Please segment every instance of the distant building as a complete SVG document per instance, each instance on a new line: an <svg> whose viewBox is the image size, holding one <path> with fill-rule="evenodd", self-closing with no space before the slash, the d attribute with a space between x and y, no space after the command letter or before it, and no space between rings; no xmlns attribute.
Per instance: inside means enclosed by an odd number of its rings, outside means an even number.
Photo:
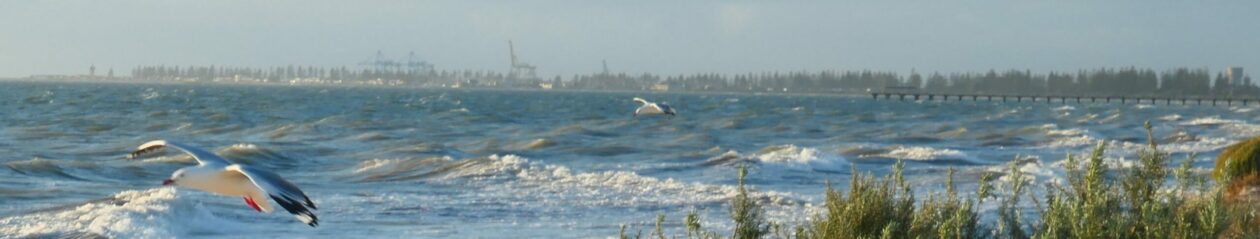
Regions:
<svg viewBox="0 0 1260 239"><path fill-rule="evenodd" d="M651 87L651 90L656 91L669 91L670 87L670 85L666 83L662 82L656 84Z"/></svg>
<svg viewBox="0 0 1260 239"><path fill-rule="evenodd" d="M1227 68L1225 75L1230 85L1243 84L1248 85L1252 84L1249 82L1244 82L1244 76L1243 67L1238 67L1232 66Z"/></svg>

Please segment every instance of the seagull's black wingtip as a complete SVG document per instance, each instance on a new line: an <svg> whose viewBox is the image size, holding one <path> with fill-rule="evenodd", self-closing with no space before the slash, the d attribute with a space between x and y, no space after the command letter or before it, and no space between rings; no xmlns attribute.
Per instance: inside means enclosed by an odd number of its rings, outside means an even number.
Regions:
<svg viewBox="0 0 1260 239"><path fill-rule="evenodd" d="M318 226L318 217L300 202L284 196L270 195L274 202L278 204L287 211L296 216L303 222L312 227ZM312 202L311 209L314 209ZM309 199L307 199L307 200L309 204Z"/></svg>

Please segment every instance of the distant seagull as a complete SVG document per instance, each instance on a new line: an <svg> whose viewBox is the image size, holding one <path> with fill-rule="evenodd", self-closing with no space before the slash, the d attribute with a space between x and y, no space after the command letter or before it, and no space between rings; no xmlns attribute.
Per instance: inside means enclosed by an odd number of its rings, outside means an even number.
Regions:
<svg viewBox="0 0 1260 239"><path fill-rule="evenodd" d="M649 102L641 98L635 97L633 100L641 105L641 106L636 109L633 116L646 115L658 115L663 114L672 116L676 116L674 110L668 105L664 103L657 103Z"/></svg>
<svg viewBox="0 0 1260 239"><path fill-rule="evenodd" d="M135 151L129 154L127 158L134 158L140 155L169 147L175 148L193 156L198 161L199 165L186 167L175 171L169 179L163 181L162 185L176 185L223 195L242 196L247 204L257 211L270 213L273 206L266 200L270 198L302 222L312 227L318 226L318 217L309 209L317 209L307 196L295 185L268 171L238 164L233 164L214 154L204 150L179 143L162 140L155 140L142 145Z"/></svg>

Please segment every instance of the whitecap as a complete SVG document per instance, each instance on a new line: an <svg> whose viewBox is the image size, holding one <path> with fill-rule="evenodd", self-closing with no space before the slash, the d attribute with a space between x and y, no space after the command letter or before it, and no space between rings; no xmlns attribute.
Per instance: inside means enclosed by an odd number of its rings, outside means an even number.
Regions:
<svg viewBox="0 0 1260 239"><path fill-rule="evenodd" d="M1234 124L1230 124L1222 126L1221 129L1227 133L1232 136L1239 137L1248 138L1253 137L1260 134L1260 125L1245 123L1238 123Z"/></svg>
<svg viewBox="0 0 1260 239"><path fill-rule="evenodd" d="M1237 124L1242 122L1237 120L1232 120L1222 119L1217 116L1210 117L1196 118L1186 122L1181 123L1181 125L1206 126L1218 125L1231 124Z"/></svg>
<svg viewBox="0 0 1260 239"><path fill-rule="evenodd" d="M1225 138L1211 137L1201 137L1196 140L1181 142L1175 142L1159 144L1156 146L1160 151L1168 153L1195 153L1208 152L1222 149L1233 143L1233 141ZM1123 155L1135 155L1140 151L1149 149L1150 145L1144 141L1142 142L1120 142L1115 147L1123 151L1117 152Z"/></svg>
<svg viewBox="0 0 1260 239"><path fill-rule="evenodd" d="M898 146L886 153L876 156L896 159L913 160L924 160L947 159L964 159L968 156L960 151L952 149L939 149L923 146Z"/></svg>
<svg viewBox="0 0 1260 239"><path fill-rule="evenodd" d="M525 158L514 155L493 155L486 158L474 160L475 164L462 164L455 170L447 172L436 179L469 179L479 182L486 182L485 186L496 187L504 187L501 191L530 194L544 197L581 198L577 200L563 200L562 204L568 207L580 205L597 207L618 206L696 204L723 202L739 193L738 187L727 185L715 185L681 182L671 178L661 179L639 175L635 172L623 171L576 172L568 167L535 163ZM788 206L801 204L788 193L769 191L753 191L752 195L760 200L771 205ZM510 179L505 182L497 179Z"/></svg>
<svg viewBox="0 0 1260 239"><path fill-rule="evenodd" d="M1080 136L1086 134L1088 130L1076 128L1072 128L1070 129L1066 129L1058 130L1060 129L1048 130L1046 133L1047 136L1057 137L1070 136Z"/></svg>
<svg viewBox="0 0 1260 239"><path fill-rule="evenodd" d="M994 165L987 167L984 171L1001 175L997 180L1003 182L1009 182L1013 180L1012 175L1009 175L1011 164L1015 164L1016 170L1022 173L1025 180L1031 182L1046 179L1054 181L1058 178L1054 170L1046 167L1041 162L1040 157L1034 156L1016 156L1015 160L1005 164ZM996 186L1003 187L1009 184L1004 183L1000 183Z"/></svg>
<svg viewBox="0 0 1260 239"><path fill-rule="evenodd" d="M160 92L152 90L154 89L152 88L148 88L145 93L142 93L141 96L143 100L148 100L156 98L163 96Z"/></svg>
<svg viewBox="0 0 1260 239"><path fill-rule="evenodd" d="M451 163L453 159L449 157L433 157L429 158L409 159L376 159L364 160L350 170L349 177L354 181L362 182L381 181L389 181L404 180L422 177L426 174L438 169L438 166Z"/></svg>
<svg viewBox="0 0 1260 239"><path fill-rule="evenodd" d="M1105 118L1101 120L1099 120L1099 123L1110 123L1120 119L1121 115L1120 113L1116 113L1112 115Z"/></svg>
<svg viewBox="0 0 1260 239"><path fill-rule="evenodd" d="M778 145L764 148L752 157L761 162L772 163L791 163L806 164L820 159L818 151L817 149L805 147L799 147L795 145Z"/></svg>
<svg viewBox="0 0 1260 239"><path fill-rule="evenodd" d="M1090 113L1092 114L1087 114L1081 118L1076 121L1078 123L1087 123L1092 121L1098 117L1098 114L1094 114Z"/></svg>
<svg viewBox="0 0 1260 239"><path fill-rule="evenodd" d="M1182 119L1182 116L1178 114L1172 114L1164 116L1157 118L1163 121L1178 121Z"/></svg>
<svg viewBox="0 0 1260 239"><path fill-rule="evenodd" d="M1056 139L1046 146L1053 148L1076 147L1091 145L1096 143L1097 139L1094 138L1087 135L1078 135L1080 136L1060 138Z"/></svg>
<svg viewBox="0 0 1260 239"><path fill-rule="evenodd" d="M183 237L194 234L209 234L224 233L229 227L233 230L250 229L250 225L218 218L200 204L186 200L179 200L177 190L171 186L139 191L123 191L107 199L94 201L75 206L51 209L0 219L0 234L19 237L39 237L63 235L96 235L112 238L170 238Z"/></svg>

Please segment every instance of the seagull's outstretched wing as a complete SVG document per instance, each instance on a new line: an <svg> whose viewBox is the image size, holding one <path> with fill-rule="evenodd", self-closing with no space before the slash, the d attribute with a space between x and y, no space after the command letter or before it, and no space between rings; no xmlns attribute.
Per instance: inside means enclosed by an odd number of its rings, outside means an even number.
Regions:
<svg viewBox="0 0 1260 239"><path fill-rule="evenodd" d="M634 100L634 101L642 105L647 105L651 103L641 98L637 97L636 97L632 99Z"/></svg>
<svg viewBox="0 0 1260 239"><path fill-rule="evenodd" d="M224 171L225 174L240 174L227 176L243 176L248 178L255 186L283 208L295 216L298 220L312 227L318 225L318 219L311 209L318 209L305 194L295 185L285 180L278 175L264 170L254 168L247 166L237 164L226 167ZM255 198L253 202L265 203L265 201L260 202ZM267 200L263 198L260 200Z"/></svg>
<svg viewBox="0 0 1260 239"><path fill-rule="evenodd" d="M175 142L172 142L164 140L155 140L146 143L138 147L138 149L129 154L127 158L135 158L143 154L159 150L166 147L170 147L178 149L193 156L201 165L214 164L228 165L232 163L210 152L194 147Z"/></svg>

